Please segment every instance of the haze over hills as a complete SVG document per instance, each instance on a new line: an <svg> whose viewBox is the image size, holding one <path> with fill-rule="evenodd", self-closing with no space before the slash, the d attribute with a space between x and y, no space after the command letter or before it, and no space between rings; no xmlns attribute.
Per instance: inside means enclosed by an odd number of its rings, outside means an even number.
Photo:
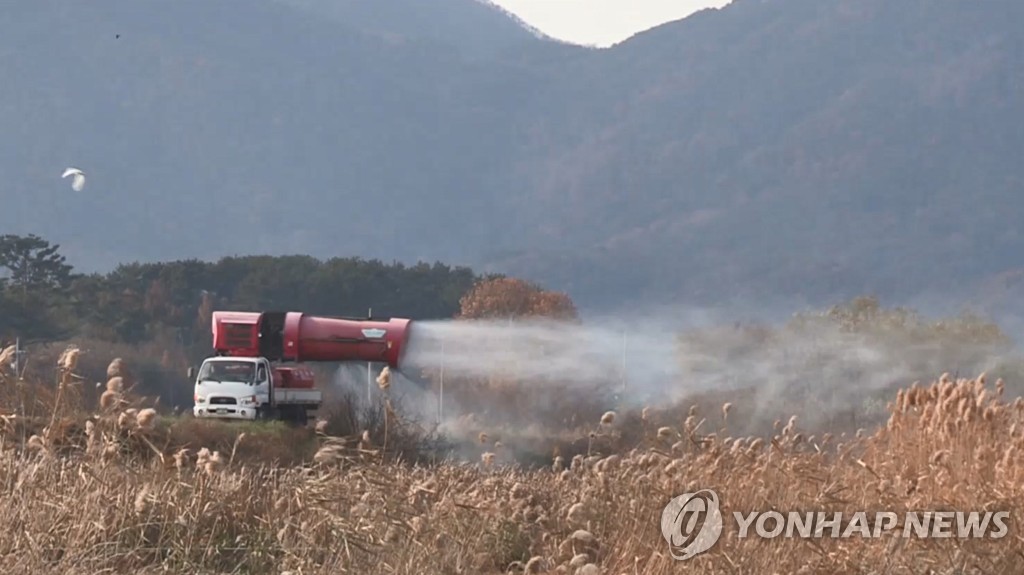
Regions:
<svg viewBox="0 0 1024 575"><path fill-rule="evenodd" d="M896 302L926 293L963 294L1024 269L1017 208L1024 169L1017 157L1024 141L1024 4L1005 0L977 3L955 0L743 0L650 30L608 50L582 49L538 37L501 11L473 0L447 0L432 12L409 0L331 3L324 0L183 0L167 3L102 0L85 4L40 0L13 5L0 23L0 72L6 80L0 105L0 173L4 173L0 229L58 240L76 268L109 268L120 262L262 252L438 260L520 275L569 292L584 307L648 302L717 303L734 297L751 301L791 298L819 304L870 291ZM90 179L77 195L58 176L68 164L84 168Z"/></svg>

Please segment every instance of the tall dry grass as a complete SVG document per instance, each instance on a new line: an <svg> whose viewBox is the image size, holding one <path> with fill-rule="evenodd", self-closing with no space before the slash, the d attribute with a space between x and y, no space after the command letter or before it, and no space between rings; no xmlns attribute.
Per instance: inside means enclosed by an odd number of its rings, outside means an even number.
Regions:
<svg viewBox="0 0 1024 575"><path fill-rule="evenodd" d="M48 411L20 417L14 405L4 402L0 454L0 521L7 527L0 536L0 569L12 573L132 572L363 573L673 573L685 570L696 573L1012 573L1024 563L1024 549L1017 515L1023 511L1024 402L1003 400L1003 382L948 378L902 390L891 401L888 420L875 428L832 435L802 428L799 418L783 419L767 437L734 437L731 427L746 416L740 403L603 413L574 429L577 453L555 452L542 469L517 466L515 439L481 430L474 440L474 462L412 465L385 460L384 436L346 430L346 437L333 436L330 424L291 432L314 436L308 456L290 462L259 456L274 445L300 445L299 434L275 442L252 426L238 426L232 439L203 434L137 403L114 374L98 412L76 411L70 355L65 357ZM716 547L682 565L671 559L659 529L662 508L673 496L699 487L718 490L726 513L758 509L863 511L917 509L1010 510L1010 535L1000 540L831 539L739 539L729 525ZM388 442L401 423L388 419Z"/></svg>

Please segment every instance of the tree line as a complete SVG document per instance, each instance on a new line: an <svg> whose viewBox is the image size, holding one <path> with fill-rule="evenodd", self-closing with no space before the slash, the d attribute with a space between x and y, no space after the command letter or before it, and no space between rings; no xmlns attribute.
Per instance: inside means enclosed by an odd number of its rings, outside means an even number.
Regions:
<svg viewBox="0 0 1024 575"><path fill-rule="evenodd" d="M58 245L36 235L0 235L0 350L20 338L22 345L55 352L68 344L87 347L99 356L125 356L145 374L147 391L158 393L168 385L179 385L184 368L211 354L211 315L214 310L295 311L323 315L394 317L418 319L505 317L540 314L575 318L576 310L567 295L550 292L532 283L496 274L479 274L467 267L422 262L412 265L344 257L322 260L304 255L227 257L211 262L195 260L121 264L108 273L80 273L67 262ZM98 364L109 361L112 357L95 358ZM33 351L37 358L48 352Z"/></svg>
<svg viewBox="0 0 1024 575"><path fill-rule="evenodd" d="M50 342L76 337L123 343L135 343L170 337L180 342L201 341L209 334L209 314L215 309L238 310L291 310L324 315L366 315L372 308L373 316L398 316L422 319L452 317L460 311L460 301L475 283L494 276L481 276L466 267L421 263L409 265L356 258L335 258L324 261L303 255L226 257L214 262L195 260L121 264L108 273L78 274L60 253L60 246L35 235L7 235L0 236L0 337L7 339L17 336L29 342Z"/></svg>

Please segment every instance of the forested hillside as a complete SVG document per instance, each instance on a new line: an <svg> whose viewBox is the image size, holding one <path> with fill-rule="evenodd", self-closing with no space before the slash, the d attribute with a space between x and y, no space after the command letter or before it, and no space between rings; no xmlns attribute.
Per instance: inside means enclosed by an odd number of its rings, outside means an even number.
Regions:
<svg viewBox="0 0 1024 575"><path fill-rule="evenodd" d="M78 274L60 253L60 247L36 236L4 236L0 238L0 336L19 334L27 340L51 340L71 333L121 343L148 341L168 333L187 340L209 338L209 313L213 308L235 310L293 309L315 314L365 316L372 307L374 316L393 316L421 318L450 318L459 311L459 300L480 277L467 268L421 263L413 266L354 258L317 259L306 256L262 256L228 257L215 262L190 260L120 265L108 274Z"/></svg>
<svg viewBox="0 0 1024 575"><path fill-rule="evenodd" d="M570 293L584 308L678 301L694 305L789 298L818 305L870 291L897 303L922 295L1015 299L1024 243L1015 214L1024 174L1016 152L1024 145L1024 3L1007 0L980 3L957 0L743 0L659 27L607 50L582 49L539 38L496 9L468 0L449 0L428 11L401 0L371 3L288 0L71 3L39 0L13 4L0 22L0 72L6 80L0 101L1 231L35 233L59 243L77 269L109 271L123 261L161 261L258 253L444 262L524 277ZM87 171L87 188L75 194L59 174L70 164Z"/></svg>
<svg viewBox="0 0 1024 575"><path fill-rule="evenodd" d="M261 256L229 257L213 262L192 260L122 264L109 273L81 273L66 261L62 247L38 236L0 235L0 350L12 344L17 336L32 352L33 362L47 362L67 344L77 345L102 362L104 356L123 356L146 372L146 387L151 393L163 389L166 401L173 396L168 390L183 385L185 369L211 353L210 313L215 310L283 310L325 315L346 316L403 317L418 319L452 318L460 311L460 300L479 281L493 276L479 276L469 269L440 263L408 265L355 258L336 258L321 260L305 256Z"/></svg>

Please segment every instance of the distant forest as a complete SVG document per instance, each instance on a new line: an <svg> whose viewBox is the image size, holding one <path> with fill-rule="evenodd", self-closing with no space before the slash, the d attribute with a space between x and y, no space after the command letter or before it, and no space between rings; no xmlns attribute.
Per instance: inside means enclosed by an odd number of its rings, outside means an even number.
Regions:
<svg viewBox="0 0 1024 575"><path fill-rule="evenodd" d="M127 362L143 393L160 396L165 402L185 407L191 398L183 373L211 353L211 315L214 310L291 311L334 316L406 317L414 320L539 315L566 318L578 318L576 307L567 294L549 291L534 283L497 274L480 275L470 269L441 263L408 265L355 258L318 259L304 255L227 257L213 263L196 260L122 264L107 274L79 274L61 252L61 246L36 235L0 235L0 350L13 345L17 337L28 352L30 377L48 377L59 354L71 344L83 350L82 375L101 382L107 363L119 356ZM321 366L320 372L329 373L332 366Z"/></svg>
<svg viewBox="0 0 1024 575"><path fill-rule="evenodd" d="M0 338L19 336L26 342L40 342L79 337L116 343L163 342L197 346L197 351L208 349L209 314L213 309L246 310L291 310L328 315L365 315L372 307L373 315L421 318L451 317L458 312L460 299L480 277L468 268L422 263L413 266L354 258L336 258L323 261L309 256L260 256L228 257L212 263L195 260L123 264L107 274L78 274L60 253L60 246L34 235L0 235Z"/></svg>
<svg viewBox="0 0 1024 575"><path fill-rule="evenodd" d="M132 356L136 366L148 371L149 388L155 391L167 379L183 373L186 366L210 354L210 313L215 310L285 310L327 315L396 316L418 319L451 318L459 312L461 298L479 281L500 276L479 276L468 268L424 263L410 266L356 258L335 258L324 261L302 255L273 257L261 256L228 257L212 263L196 260L123 264L107 274L78 274L61 253L60 247L37 235L0 235L0 348L13 344L16 337L30 349L45 350L71 342L93 351L97 365L109 362L113 355Z"/></svg>

